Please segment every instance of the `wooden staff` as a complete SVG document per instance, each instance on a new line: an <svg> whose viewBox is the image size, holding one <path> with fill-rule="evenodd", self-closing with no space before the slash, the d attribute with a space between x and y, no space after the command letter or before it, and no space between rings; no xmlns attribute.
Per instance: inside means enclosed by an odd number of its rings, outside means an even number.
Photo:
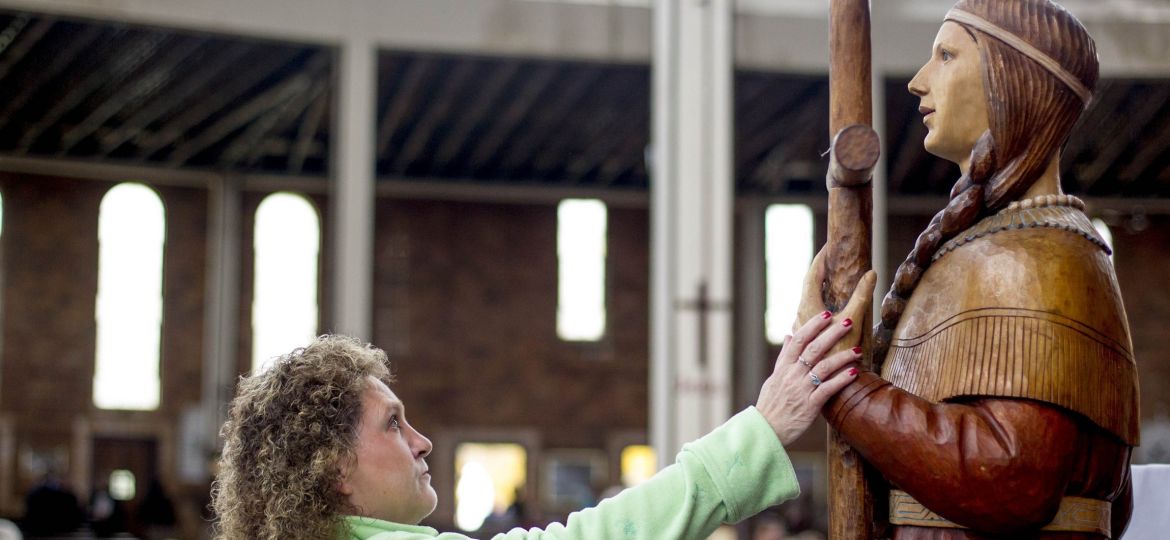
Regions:
<svg viewBox="0 0 1170 540"><path fill-rule="evenodd" d="M877 161L880 144L872 128L870 17L869 0L830 0L830 135L832 141L827 182L829 194L827 248L825 259L825 282L822 287L822 296L826 306L834 312L844 308L861 277L871 268L872 195L870 181L872 170ZM875 512L875 498L861 457L843 441L835 430L830 429L827 447L827 460L829 471L829 538L836 540L872 540L879 532L875 522ZM871 314L867 313L862 324L866 354L862 361L864 369L873 369L869 343Z"/></svg>

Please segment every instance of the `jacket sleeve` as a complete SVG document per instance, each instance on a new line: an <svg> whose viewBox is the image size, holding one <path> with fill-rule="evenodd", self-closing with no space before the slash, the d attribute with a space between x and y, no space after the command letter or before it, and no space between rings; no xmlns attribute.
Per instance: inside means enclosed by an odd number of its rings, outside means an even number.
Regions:
<svg viewBox="0 0 1170 540"><path fill-rule="evenodd" d="M864 373L826 405L825 417L857 451L892 483L941 516L956 523L995 533L1040 527L1055 516L1073 465L1075 452L1060 449L1075 447L1078 431L1075 419L1060 409L1033 401L1001 398L983 398L957 403L932 403L896 387L872 373Z"/></svg>
<svg viewBox="0 0 1170 540"><path fill-rule="evenodd" d="M705 539L722 523L740 521L784 500L798 496L799 488L791 464L775 433L760 413L753 407L745 410L703 438L684 446L673 465L665 468L645 483L629 489L590 508L571 514L564 524L554 524L545 529L516 529L499 536L495 540L548 539Z"/></svg>

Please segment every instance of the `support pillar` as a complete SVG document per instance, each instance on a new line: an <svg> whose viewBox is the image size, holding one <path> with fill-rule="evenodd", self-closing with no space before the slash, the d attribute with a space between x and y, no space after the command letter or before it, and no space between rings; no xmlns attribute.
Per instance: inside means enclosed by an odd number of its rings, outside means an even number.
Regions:
<svg viewBox="0 0 1170 540"><path fill-rule="evenodd" d="M239 178L220 176L209 180L204 334L203 347L202 400L199 414L204 427L202 439L204 450L211 452L219 448L218 432L226 418L228 404L232 398L238 369L240 264L239 257L241 226L241 195Z"/></svg>
<svg viewBox="0 0 1170 540"><path fill-rule="evenodd" d="M374 42L366 36L365 28L370 22L362 20L359 7L365 3L350 3L353 34L341 46L339 57L339 90L331 156L333 173L331 181L331 243L329 252L332 257L330 281L332 287L331 324L329 331L350 335L366 341L372 339L372 305L375 186L375 148L377 51Z"/></svg>
<svg viewBox="0 0 1170 540"><path fill-rule="evenodd" d="M732 221L734 189L732 170L732 56L733 0L655 0L654 7L653 99L653 155L651 161L651 439L661 463L669 463L684 443L696 439L726 420L731 414L732 332Z"/></svg>

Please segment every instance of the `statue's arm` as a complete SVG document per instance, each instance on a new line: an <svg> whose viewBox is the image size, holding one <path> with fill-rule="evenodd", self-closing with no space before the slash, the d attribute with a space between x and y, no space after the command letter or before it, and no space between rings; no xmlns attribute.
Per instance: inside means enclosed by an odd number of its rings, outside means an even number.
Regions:
<svg viewBox="0 0 1170 540"><path fill-rule="evenodd" d="M825 417L861 455L895 485L944 518L991 533L1041 527L1055 516L1074 462L1078 428L1070 413L1034 401L988 397L964 403L932 403L894 386L872 373L864 373L825 407Z"/></svg>

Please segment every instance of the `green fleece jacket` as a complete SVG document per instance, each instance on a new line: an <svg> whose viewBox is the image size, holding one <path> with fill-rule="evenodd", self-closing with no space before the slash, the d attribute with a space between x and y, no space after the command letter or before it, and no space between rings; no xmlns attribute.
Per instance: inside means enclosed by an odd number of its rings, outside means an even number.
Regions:
<svg viewBox="0 0 1170 540"><path fill-rule="evenodd" d="M773 430L757 409L750 407L704 437L684 446L674 463L644 483L603 501L595 507L572 513L564 524L554 523L544 529L518 529L496 536L494 540L547 539L706 539L721 523L735 523L799 494L799 488L789 459ZM467 540L466 536L454 533L440 533L432 528L394 523L349 515L345 520L347 528L339 538L346 540Z"/></svg>

